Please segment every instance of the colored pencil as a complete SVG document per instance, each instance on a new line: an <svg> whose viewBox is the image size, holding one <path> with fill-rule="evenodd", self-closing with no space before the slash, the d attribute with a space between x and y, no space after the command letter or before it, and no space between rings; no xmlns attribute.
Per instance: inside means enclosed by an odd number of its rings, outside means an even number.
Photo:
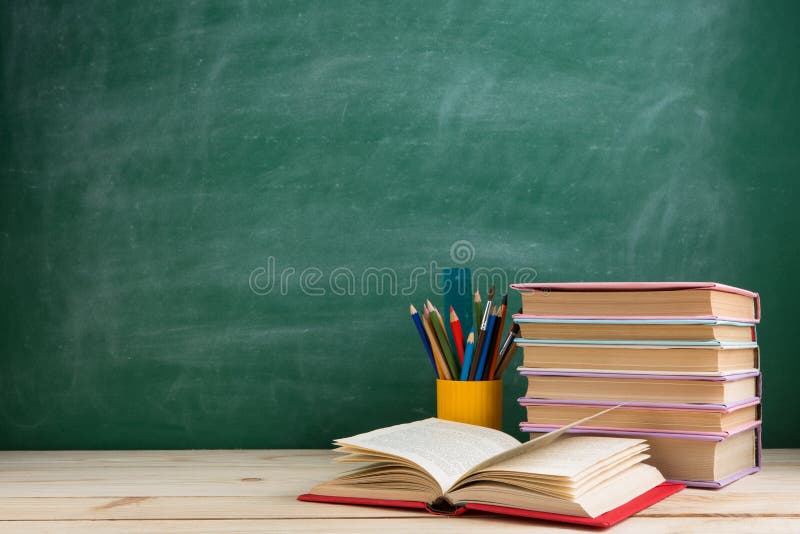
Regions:
<svg viewBox="0 0 800 534"><path fill-rule="evenodd" d="M438 309L429 301L431 300L426 300L426 304L428 305L428 309L432 312L436 311L435 315L438 316L439 320L442 329L446 334L447 328L446 330L445 324L441 315L438 311ZM448 347L449 345L449 338L448 340Z"/></svg>
<svg viewBox="0 0 800 534"><path fill-rule="evenodd" d="M473 328L470 332L467 338L463 366L461 370L460 379L462 381L468 380L469 374L469 369L473 358L475 345L474 342L475 336Z"/></svg>
<svg viewBox="0 0 800 534"><path fill-rule="evenodd" d="M443 320L435 307L434 307L431 313L433 328L439 341L447 365L451 376L454 379L459 376L459 371L451 350L447 336L443 328Z"/></svg>
<svg viewBox="0 0 800 534"><path fill-rule="evenodd" d="M444 353L444 349L441 344L434 325L438 321L434 314L429 309L428 319L428 323L432 338L435 342L439 350L439 365L442 372L449 380L454 380L457 378L451 373L450 368Z"/></svg>
<svg viewBox="0 0 800 534"><path fill-rule="evenodd" d="M444 341L446 346L449 350L452 355L454 351L447 335L447 329L444 322L443 318L437 308L428 300L426 301L427 309L429 310L431 318L437 319L440 326L445 335L445 339ZM443 355L445 352L443 346L442 348Z"/></svg>
<svg viewBox="0 0 800 534"><path fill-rule="evenodd" d="M464 349L465 351L463 334L460 321L452 305L450 307L450 322L451 330L460 365L463 365L464 359Z"/></svg>
<svg viewBox="0 0 800 534"><path fill-rule="evenodd" d="M501 325L499 320L500 318L499 312L500 306L493 306L491 316L495 317L491 332L487 331L485 342L488 348L487 353L487 359L481 379L487 380L491 380L492 361L494 357L493 352L493 348L495 345L496 340L500 332Z"/></svg>
<svg viewBox="0 0 800 534"><path fill-rule="evenodd" d="M496 329L493 337L490 354L490 362L487 375L489 379L491 379L497 364L504 326L508 299L508 295L507 291L503 297L502 302L498 311L498 320Z"/></svg>
<svg viewBox="0 0 800 534"><path fill-rule="evenodd" d="M500 319L500 306L495 306L491 314L495 316L495 318L491 336L486 339L486 341L489 345L489 350L486 355L486 368L484 366L482 380L491 380L494 374L492 371L492 360L494 356L492 352L494 349L496 337L502 335Z"/></svg>
<svg viewBox="0 0 800 534"><path fill-rule="evenodd" d="M439 378L439 374L431 346L426 333L422 324L422 321L417 311L413 305L410 305L410 313L419 335L421 339L437 378Z"/></svg>
<svg viewBox="0 0 800 534"><path fill-rule="evenodd" d="M445 340L446 346L449 351L453 356L454 360L456 351L455 350L448 335L448 330L446 326L442 316L437 307L436 307L428 300L427 302L429 311L431 312L431 316L437 318L442 330L445 336Z"/></svg>
<svg viewBox="0 0 800 534"><path fill-rule="evenodd" d="M484 380L484 371L487 366L488 359L488 355L490 348L490 342L484 342L481 348L478 364L475 375L475 380ZM491 314L487 322L487 326L485 332L485 339L489 339L493 332L496 322L497 317L495 314Z"/></svg>
<svg viewBox="0 0 800 534"><path fill-rule="evenodd" d="M477 354L481 353L483 348L485 335L492 304L492 300L494 293L494 286L492 286L489 292L485 308L482 317L479 329L475 350ZM474 358L470 369L469 380L481 380L476 375L478 359Z"/></svg>
<svg viewBox="0 0 800 534"><path fill-rule="evenodd" d="M480 328L481 306L481 298L478 290L476 289L474 296L473 302L474 310L474 330L479 332Z"/></svg>
<svg viewBox="0 0 800 534"><path fill-rule="evenodd" d="M426 306L424 307L423 316L423 327L429 339L431 345L438 372L439 379L451 380L453 378L450 374L445 360L435 334L433 331L432 324L435 319L430 318L430 313Z"/></svg>

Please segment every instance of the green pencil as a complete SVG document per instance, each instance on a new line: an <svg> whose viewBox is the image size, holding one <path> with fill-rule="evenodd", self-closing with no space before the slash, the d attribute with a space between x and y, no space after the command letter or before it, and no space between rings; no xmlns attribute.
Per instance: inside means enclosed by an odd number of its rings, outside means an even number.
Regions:
<svg viewBox="0 0 800 534"><path fill-rule="evenodd" d="M438 311L435 307L430 307L431 313L434 316L431 322L438 338L448 366L452 376L456 378L460 376L460 372L453 356L447 335L442 327L443 321Z"/></svg>

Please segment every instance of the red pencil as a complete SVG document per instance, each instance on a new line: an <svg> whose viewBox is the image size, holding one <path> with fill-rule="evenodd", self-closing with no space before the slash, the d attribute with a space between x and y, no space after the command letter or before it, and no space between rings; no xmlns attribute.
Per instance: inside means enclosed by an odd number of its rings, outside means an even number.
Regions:
<svg viewBox="0 0 800 534"><path fill-rule="evenodd" d="M450 320L451 330L456 348L460 365L463 365L464 355L464 341L463 334L459 319L452 305L450 308Z"/></svg>

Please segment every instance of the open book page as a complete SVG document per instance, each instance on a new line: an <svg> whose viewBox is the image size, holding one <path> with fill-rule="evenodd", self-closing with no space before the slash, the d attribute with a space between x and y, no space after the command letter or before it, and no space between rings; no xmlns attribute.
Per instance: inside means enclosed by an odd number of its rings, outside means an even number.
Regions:
<svg viewBox="0 0 800 534"><path fill-rule="evenodd" d="M350 437L336 440L339 445L345 444L393 455L408 459L429 473L437 482L443 491L451 486L461 475L474 466L503 452L521 446L519 441L497 430L447 421L434 418L428 419L381 429Z"/></svg>
<svg viewBox="0 0 800 534"><path fill-rule="evenodd" d="M492 464L488 470L508 471L550 477L576 478L595 467L600 468L617 462L629 456L636 455L646 448L643 439L619 438L609 439L605 437L579 436L558 440L547 447L530 449L524 454L515 456Z"/></svg>
<svg viewBox="0 0 800 534"><path fill-rule="evenodd" d="M615 476L597 484L581 494L574 497L561 496L556 493L544 492L498 481L488 480L479 484L469 485L448 494L448 498L455 502L485 503L518 508L585 517L595 517L623 505L665 481L656 468L645 464L637 463Z"/></svg>
<svg viewBox="0 0 800 534"><path fill-rule="evenodd" d="M527 442L515 448L500 452L491 457L487 458L471 468L465 473L458 478L450 488L455 489L462 482L470 476L491 466L497 463L507 461L517 456L525 454L534 449L543 447L553 442L573 427L581 425L590 420L596 417L619 407L620 405L602 411L564 426L559 429L548 433Z"/></svg>

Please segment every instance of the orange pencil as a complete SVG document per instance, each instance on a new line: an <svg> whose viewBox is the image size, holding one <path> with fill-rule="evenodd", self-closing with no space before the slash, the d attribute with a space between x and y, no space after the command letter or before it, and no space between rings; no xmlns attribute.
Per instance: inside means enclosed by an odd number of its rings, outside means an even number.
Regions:
<svg viewBox="0 0 800 534"><path fill-rule="evenodd" d="M451 329L460 365L463 365L464 355L464 345L463 334L460 321L452 305L450 307L450 321Z"/></svg>

